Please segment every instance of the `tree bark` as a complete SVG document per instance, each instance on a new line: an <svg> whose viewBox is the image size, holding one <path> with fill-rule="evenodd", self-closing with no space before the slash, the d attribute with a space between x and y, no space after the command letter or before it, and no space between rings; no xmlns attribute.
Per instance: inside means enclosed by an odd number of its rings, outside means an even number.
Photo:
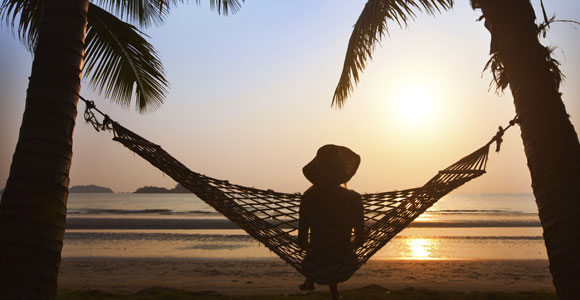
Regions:
<svg viewBox="0 0 580 300"><path fill-rule="evenodd" d="M535 23L535 14L529 0L481 0L472 2L475 8L481 8L487 27L491 34L491 54L496 55L503 67L503 72L513 95L516 112L518 116L525 153L532 180L532 185L543 230L552 275L557 294L560 299L577 299L580 280L580 146L577 135L566 111L559 92L559 71L550 56L550 50L539 43L538 36L538 27Z"/></svg>
<svg viewBox="0 0 580 300"><path fill-rule="evenodd" d="M89 0L44 0L43 4L39 32L26 99L26 104L18 141L11 165L9 177L0 204L0 299L50 299L55 297L65 226L66 208L72 152L72 137L77 111L77 104L84 50L84 40Z"/></svg>

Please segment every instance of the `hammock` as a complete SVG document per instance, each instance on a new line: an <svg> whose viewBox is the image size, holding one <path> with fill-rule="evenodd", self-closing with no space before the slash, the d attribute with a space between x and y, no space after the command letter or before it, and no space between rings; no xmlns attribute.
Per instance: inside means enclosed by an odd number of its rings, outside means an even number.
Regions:
<svg viewBox="0 0 580 300"><path fill-rule="evenodd" d="M132 132L96 109L92 101L88 101L81 97L87 104L84 117L97 131L107 129L113 131L115 140L143 158L182 185L245 231L305 276L314 276L312 269L304 269L303 263L306 253L298 244L297 235L301 194L284 193L241 186L193 172L157 145ZM355 262L349 262L352 273L359 268L374 254L384 246L398 233L445 195L467 182L485 173L490 145L496 141L498 152L503 133L516 122L515 118L504 130L501 126L496 135L482 147L439 172L422 187L396 191L366 194L362 195L366 240L354 250ZM328 273L341 273L340 262L334 262L334 269L321 265L317 267ZM102 122L97 121L92 111L93 109L105 116Z"/></svg>

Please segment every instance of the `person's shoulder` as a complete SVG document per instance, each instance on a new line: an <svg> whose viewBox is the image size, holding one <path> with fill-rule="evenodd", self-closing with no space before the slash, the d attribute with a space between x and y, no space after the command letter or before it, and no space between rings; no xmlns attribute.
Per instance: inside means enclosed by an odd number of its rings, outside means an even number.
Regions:
<svg viewBox="0 0 580 300"><path fill-rule="evenodd" d="M317 192L315 186L312 186L306 190L302 195L302 199L312 198Z"/></svg>
<svg viewBox="0 0 580 300"><path fill-rule="evenodd" d="M351 199L355 200L359 200L361 199L361 195L357 192L356 191L344 188L343 191L348 198Z"/></svg>

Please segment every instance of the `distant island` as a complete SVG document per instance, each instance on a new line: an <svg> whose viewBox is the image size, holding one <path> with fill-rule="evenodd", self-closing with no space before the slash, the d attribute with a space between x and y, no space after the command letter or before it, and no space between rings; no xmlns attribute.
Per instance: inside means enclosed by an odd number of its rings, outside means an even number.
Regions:
<svg viewBox="0 0 580 300"><path fill-rule="evenodd" d="M161 187L151 186L145 186L140 188L139 188L133 193L169 193L169 189Z"/></svg>
<svg viewBox="0 0 580 300"><path fill-rule="evenodd" d="M163 187L149 186L145 186L138 189L133 193L192 193L180 184L178 184L172 189L168 189Z"/></svg>
<svg viewBox="0 0 580 300"><path fill-rule="evenodd" d="M70 188L69 189L69 193L113 193L113 192L110 188L93 185L85 185L83 186L74 186Z"/></svg>

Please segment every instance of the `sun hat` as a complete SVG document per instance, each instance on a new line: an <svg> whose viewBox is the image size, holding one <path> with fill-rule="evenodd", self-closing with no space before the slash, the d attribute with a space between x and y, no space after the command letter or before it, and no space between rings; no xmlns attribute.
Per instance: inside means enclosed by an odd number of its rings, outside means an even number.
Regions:
<svg viewBox="0 0 580 300"><path fill-rule="evenodd" d="M316 185L323 184L340 184L348 182L356 172L360 163L360 156L347 147L330 144L320 147L316 155L313 160L308 163L302 170L305 177L312 183Z"/></svg>

